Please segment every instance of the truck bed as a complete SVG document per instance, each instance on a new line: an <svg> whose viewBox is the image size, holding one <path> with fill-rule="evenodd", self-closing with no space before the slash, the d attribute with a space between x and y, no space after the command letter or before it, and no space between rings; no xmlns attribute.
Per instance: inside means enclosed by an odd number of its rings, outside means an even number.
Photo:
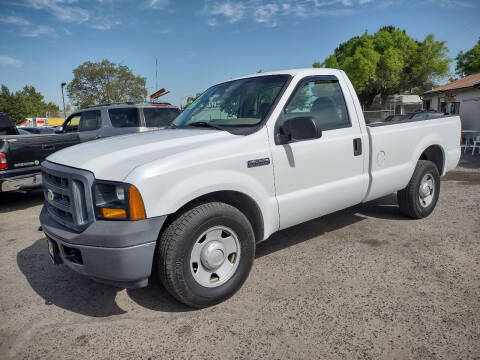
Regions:
<svg viewBox="0 0 480 360"><path fill-rule="evenodd" d="M370 124L366 126L370 142L370 149L369 172L371 179L365 202L404 188L408 183L418 160L423 151L431 146L442 144L441 152L444 158L438 160L441 164L441 175L455 167L460 157L460 139L458 135L461 131L459 116L446 116L438 118L417 120L405 120ZM402 148L406 151L398 151Z"/></svg>
<svg viewBox="0 0 480 360"><path fill-rule="evenodd" d="M24 186L24 178L36 174L40 174L40 164L45 158L56 151L80 143L78 133L69 133L67 134L19 135L6 135L0 136L0 152L6 157L7 163L7 168L0 171L0 179L1 191L7 191L4 189L16 189L13 185L14 181ZM40 184L35 180L35 186ZM7 186L1 185L8 182Z"/></svg>

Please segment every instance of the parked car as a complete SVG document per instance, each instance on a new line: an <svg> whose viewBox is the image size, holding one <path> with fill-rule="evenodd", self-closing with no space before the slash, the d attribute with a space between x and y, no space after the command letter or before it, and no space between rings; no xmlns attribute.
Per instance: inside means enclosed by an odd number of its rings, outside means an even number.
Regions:
<svg viewBox="0 0 480 360"><path fill-rule="evenodd" d="M407 115L391 115L387 117L386 117L384 121L385 122L396 121L400 121L404 120L409 116Z"/></svg>
<svg viewBox="0 0 480 360"><path fill-rule="evenodd" d="M436 118L443 117L444 115L443 113L431 110L427 111L418 111L407 115L407 119L412 120L420 120Z"/></svg>
<svg viewBox="0 0 480 360"><path fill-rule="evenodd" d="M55 132L55 129L51 127L23 127L19 129L21 129L31 134L51 134Z"/></svg>
<svg viewBox="0 0 480 360"><path fill-rule="evenodd" d="M88 108L75 112L65 120L62 126L53 133L48 134L13 136L18 135L17 128L2 131L16 134L9 136L0 136L0 160L2 164L0 168L0 192L19 190L26 190L41 186L40 163L49 155L59 150L79 143L101 138L140 132L150 131L163 128L170 124L180 112L178 108L169 104L107 104Z"/></svg>
<svg viewBox="0 0 480 360"><path fill-rule="evenodd" d="M17 126L18 135L31 135L31 133L23 129L24 128L18 128Z"/></svg>
<svg viewBox="0 0 480 360"><path fill-rule="evenodd" d="M442 117L445 115L441 113L436 111L430 110L428 111L420 110L415 112L401 115L391 115L387 117L384 121L385 122L393 122L417 120L422 120Z"/></svg>
<svg viewBox="0 0 480 360"><path fill-rule="evenodd" d="M424 218L434 210L440 191L440 176L456 167L460 156L460 120L457 115L430 120L365 124L361 106L351 83L343 71L328 69L301 69L256 74L222 83L209 88L164 131L145 133L73 146L51 155L42 165L46 202L39 216L52 259L98 281L125 287L145 287L153 271L157 272L166 289L181 302L194 307L203 307L218 303L232 296L246 279L254 261L256 244L268 238L272 233L329 213L396 192L400 210L410 218Z"/></svg>

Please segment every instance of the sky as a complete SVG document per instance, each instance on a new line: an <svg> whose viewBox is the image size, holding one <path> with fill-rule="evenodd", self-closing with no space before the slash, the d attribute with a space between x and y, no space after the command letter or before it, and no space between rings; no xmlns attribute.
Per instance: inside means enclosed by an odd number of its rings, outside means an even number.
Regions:
<svg viewBox="0 0 480 360"><path fill-rule="evenodd" d="M0 82L13 91L23 88L26 84L35 86L46 98L61 107L62 100L60 83L72 81L72 69L86 61L99 61L105 59L128 66L137 75L146 77L148 94L155 92L155 59L158 58L158 88L164 87L171 93L161 98L176 105L185 104L187 96L194 95L219 82L259 71L270 71L293 68L311 67L312 63L326 59L340 43L366 31L373 33L386 24L399 27L419 41L432 32L437 40L445 40L449 50L449 56L453 58L461 51L469 50L480 38L480 0L238 0L176 0L0 0Z"/></svg>

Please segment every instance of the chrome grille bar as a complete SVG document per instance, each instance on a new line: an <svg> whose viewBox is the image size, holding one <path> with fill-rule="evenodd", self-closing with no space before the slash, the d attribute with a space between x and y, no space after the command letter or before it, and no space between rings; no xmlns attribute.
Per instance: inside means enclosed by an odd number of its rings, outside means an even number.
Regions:
<svg viewBox="0 0 480 360"><path fill-rule="evenodd" d="M91 189L93 184L94 179L93 174L87 171L68 167L44 161L42 165L43 190L46 201L46 207L51 216L59 223L77 232L81 232L94 221L94 214Z"/></svg>

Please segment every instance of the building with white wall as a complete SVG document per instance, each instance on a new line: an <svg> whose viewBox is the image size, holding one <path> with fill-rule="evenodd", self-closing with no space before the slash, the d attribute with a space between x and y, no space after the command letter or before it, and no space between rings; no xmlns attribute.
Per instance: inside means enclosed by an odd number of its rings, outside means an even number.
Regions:
<svg viewBox="0 0 480 360"><path fill-rule="evenodd" d="M455 114L459 114L462 122L462 129L467 130L480 130L480 73L476 73L442 86L433 89L422 94L423 108L427 110L433 109L444 113Z"/></svg>

